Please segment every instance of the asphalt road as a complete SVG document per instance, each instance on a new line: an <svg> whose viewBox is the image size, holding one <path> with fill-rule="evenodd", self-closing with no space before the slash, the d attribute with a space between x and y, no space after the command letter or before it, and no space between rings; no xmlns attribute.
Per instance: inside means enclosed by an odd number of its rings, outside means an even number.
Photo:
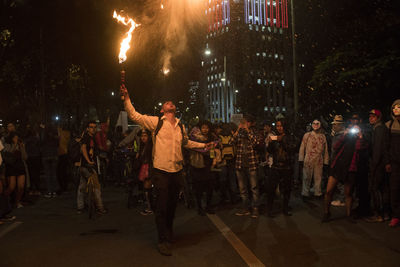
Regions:
<svg viewBox="0 0 400 267"><path fill-rule="evenodd" d="M187 209L183 204L179 205L174 227L176 241L173 245L173 256L169 257L161 256L156 249L156 235L153 215L142 216L137 209L126 209L126 194L123 189L107 187L103 194L109 213L89 221L87 214L78 215L74 207L74 193L67 193L52 199L39 198L36 203L13 212L17 217L17 221L0 225L0 267L27 266L35 267L66 266L116 266L269 266L391 266L396 267L400 266L400 229L390 229L386 223L370 224L362 221L352 224L343 219L345 208L334 208L332 222L320 224L321 201L316 200L305 204L294 196L292 202L293 216L286 217L279 214L272 219L262 215L257 219L234 216L236 208L231 206L219 207L215 216L199 217L194 209Z"/></svg>

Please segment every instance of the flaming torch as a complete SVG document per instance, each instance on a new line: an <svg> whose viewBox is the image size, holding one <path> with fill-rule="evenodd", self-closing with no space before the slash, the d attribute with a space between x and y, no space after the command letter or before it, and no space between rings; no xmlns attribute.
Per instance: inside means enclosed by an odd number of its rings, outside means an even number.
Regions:
<svg viewBox="0 0 400 267"><path fill-rule="evenodd" d="M132 37L132 33L135 29L137 27L141 25L136 23L135 22L135 21L128 17L124 17L120 15L115 11L114 10L113 17L113 18L117 19L118 22L130 27L128 31L125 35L126 37L122 40L120 49L119 58L119 62L121 65L121 69L120 73L121 77L121 85L125 85L125 72L123 64L126 60L127 58L126 54L127 52L130 48L130 44ZM121 97L122 101L124 98L122 95Z"/></svg>

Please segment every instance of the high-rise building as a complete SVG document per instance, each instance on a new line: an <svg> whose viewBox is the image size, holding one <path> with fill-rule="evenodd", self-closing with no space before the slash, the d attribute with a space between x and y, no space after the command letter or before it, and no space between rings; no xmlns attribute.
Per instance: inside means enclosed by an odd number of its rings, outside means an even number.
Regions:
<svg viewBox="0 0 400 267"><path fill-rule="evenodd" d="M291 50L288 13L289 5L288 0L207 0L205 12L208 21L205 48L202 64L202 72L201 87L206 93L206 102L208 106L208 117L213 122L229 122L232 114L241 113L250 113L260 116L273 116L279 113L286 113L293 110L292 106L291 73Z"/></svg>

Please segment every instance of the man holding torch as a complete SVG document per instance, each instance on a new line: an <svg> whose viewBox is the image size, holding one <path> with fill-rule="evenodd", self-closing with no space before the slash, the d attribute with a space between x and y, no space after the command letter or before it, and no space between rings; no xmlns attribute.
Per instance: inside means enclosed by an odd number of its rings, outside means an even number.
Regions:
<svg viewBox="0 0 400 267"><path fill-rule="evenodd" d="M173 237L173 221L181 187L182 178L183 160L182 147L189 148L203 148L210 149L213 143L204 144L188 140L185 129L179 119L175 117L176 108L172 101L167 101L163 104L161 111L163 117L143 115L137 112L131 103L128 92L124 84L122 84L120 90L124 105L130 119L152 132L153 138L153 163L152 180L155 187L156 196L155 211L155 216L158 234L158 249L161 254L167 256L171 256L171 244Z"/></svg>

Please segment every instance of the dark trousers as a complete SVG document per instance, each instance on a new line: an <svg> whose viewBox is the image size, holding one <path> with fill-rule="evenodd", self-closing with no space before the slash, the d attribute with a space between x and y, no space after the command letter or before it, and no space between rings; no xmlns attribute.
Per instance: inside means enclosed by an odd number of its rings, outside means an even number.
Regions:
<svg viewBox="0 0 400 267"><path fill-rule="evenodd" d="M288 203L289 203L292 186L292 182L293 178L291 169L285 169L271 168L271 175L268 180L267 201L267 208L268 212L272 211L273 202L275 197L275 192L278 185L279 185L280 192L283 197L283 211L288 211Z"/></svg>
<svg viewBox="0 0 400 267"><path fill-rule="evenodd" d="M63 192L67 190L69 181L69 174L70 166L69 159L67 154L63 155L59 155L58 157L57 168L57 176L58 182L60 186L60 190Z"/></svg>
<svg viewBox="0 0 400 267"><path fill-rule="evenodd" d="M196 168L192 167L191 170L193 185L193 190L195 194L198 209L202 209L202 196L205 191L206 195L206 202L207 208L210 208L211 204L212 194L213 194L214 184L215 183L211 176L215 175L206 167L207 168Z"/></svg>
<svg viewBox="0 0 400 267"><path fill-rule="evenodd" d="M389 180L386 174L384 164L380 164L373 173L372 170L369 177L369 190L371 198L372 210L374 215L378 215L383 217L385 213L388 214L389 212Z"/></svg>
<svg viewBox="0 0 400 267"><path fill-rule="evenodd" d="M393 163L391 164L390 185L391 201L392 213L392 217L400 219L400 164L398 163Z"/></svg>
<svg viewBox="0 0 400 267"><path fill-rule="evenodd" d="M40 191L40 174L41 160L40 156L36 156L38 157L28 157L27 163L28 167L31 185L31 190L35 190Z"/></svg>
<svg viewBox="0 0 400 267"><path fill-rule="evenodd" d="M368 167L361 165L360 169L356 174L356 182L355 186L356 194L359 200L359 204L356 210L357 210L358 215L362 216L366 216L370 215L371 209L370 202L371 200L369 192L368 170Z"/></svg>
<svg viewBox="0 0 400 267"><path fill-rule="evenodd" d="M182 185L182 171L177 172L173 173L169 173L158 169L153 170L152 180L155 188L155 217L158 234L158 239L159 243L167 242L171 242L172 238L173 228L173 222L174 218L180 190Z"/></svg>

